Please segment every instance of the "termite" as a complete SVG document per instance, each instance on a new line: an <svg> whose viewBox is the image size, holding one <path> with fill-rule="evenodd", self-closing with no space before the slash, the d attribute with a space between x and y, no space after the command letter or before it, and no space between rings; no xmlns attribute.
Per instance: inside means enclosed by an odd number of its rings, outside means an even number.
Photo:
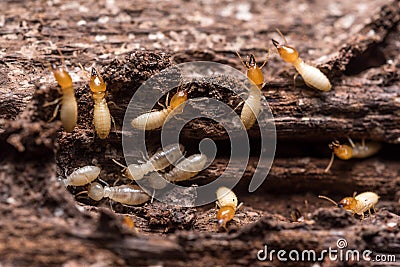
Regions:
<svg viewBox="0 0 400 267"><path fill-rule="evenodd" d="M131 125L135 128L141 130L153 130L162 127L166 119L171 112L186 101L188 97L187 92L183 90L179 90L171 99L169 107L167 105L168 99L167 99L165 108L161 110L157 111L152 111L141 115L131 121Z"/></svg>
<svg viewBox="0 0 400 267"><path fill-rule="evenodd" d="M148 160L142 164L131 164L127 167L114 160L113 161L124 168L123 172L129 179L134 180L139 180L143 178L147 173L164 169L165 168L175 162L181 157L184 150L183 145L179 144L171 144L166 146L163 150L157 152Z"/></svg>
<svg viewBox="0 0 400 267"><path fill-rule="evenodd" d="M91 73L90 81L89 86L92 93L92 97L94 102L94 115L93 122L96 132L100 139L104 139L108 137L111 127L111 117L109 109L106 100L107 93L106 90L107 90L105 82L99 74L97 70L93 66Z"/></svg>
<svg viewBox="0 0 400 267"><path fill-rule="evenodd" d="M139 205L144 203L150 200L150 196L138 186L134 185L107 186L103 186L96 182L89 184L87 193L90 198L96 201L99 201L104 198L107 197L112 200L118 202L122 204L131 205Z"/></svg>
<svg viewBox="0 0 400 267"><path fill-rule="evenodd" d="M60 117L62 124L64 128L67 132L72 132L75 127L77 123L78 110L77 106L77 102L75 96L72 79L68 72L62 67L58 67L54 64L51 65L51 70L56 80L61 88L62 96L54 101L45 104L44 107L52 105L57 104L52 117L49 121L52 121L57 115L58 111L60 107L60 100L61 102ZM62 58L63 65L65 66L64 60ZM59 52L62 56L60 50Z"/></svg>
<svg viewBox="0 0 400 267"><path fill-rule="evenodd" d="M270 55L269 51L263 64L259 67L258 68L255 58L254 54L250 54L248 62L243 60L238 51L236 51L237 54L242 64L247 70L247 76L251 82L252 81L261 90L263 86L264 82L264 76L262 72L262 68L265 66L268 61L269 53Z"/></svg>
<svg viewBox="0 0 400 267"><path fill-rule="evenodd" d="M346 211L350 211L353 215L356 214L361 215L363 220L364 218L364 212L368 211L371 216L371 209L375 211L375 205L378 203L379 197L376 193L370 192L365 192L360 194L356 195L356 193L353 194L353 197L346 197L342 199L339 203L337 203L329 197L323 196L320 195L319 198L327 200L334 204L336 206L340 208L344 208Z"/></svg>
<svg viewBox="0 0 400 267"><path fill-rule="evenodd" d="M284 40L285 43L282 45L277 41L273 39L272 40L273 45L275 46L281 58L286 62L291 63L302 77L307 86L323 91L327 91L331 90L331 84L328 78L317 68L313 66L307 64L300 58L297 50L293 47L288 45L287 41L283 34L277 29L276 30Z"/></svg>
<svg viewBox="0 0 400 267"><path fill-rule="evenodd" d="M160 174L155 172L151 174L148 178L149 185L154 189L161 189L167 186L167 181L172 182L186 181L193 177L202 170L205 165L207 161L207 156L204 154L195 154L188 157L179 162L171 171L165 174Z"/></svg>
<svg viewBox="0 0 400 267"><path fill-rule="evenodd" d="M336 140L329 144L329 148L332 149L332 154L331 159L327 167L323 172L328 172L330 169L333 163L335 155L339 158L343 160L347 160L353 158L366 158L371 156L377 153L381 148L381 144L377 142L370 142L366 143L364 138L360 143L354 143L349 137L348 139L350 146L345 144L341 144Z"/></svg>
<svg viewBox="0 0 400 267"><path fill-rule="evenodd" d="M99 167L95 166L85 166L76 170L69 175L68 175L66 179L63 179L63 183L67 186L82 186L92 182L93 181L99 176L101 170Z"/></svg>
<svg viewBox="0 0 400 267"><path fill-rule="evenodd" d="M217 218L219 226L225 228L223 229L227 230L226 225L229 221L233 219L237 209L238 209L242 206L241 202L238 206L238 201L237 197L234 192L230 189L226 187L219 187L216 192L217 199L216 203L219 208L219 210L217 214Z"/></svg>
<svg viewBox="0 0 400 267"><path fill-rule="evenodd" d="M172 182L184 181L188 180L193 177L199 172L202 170L205 165L207 161L207 156L204 154L194 154L194 155L187 157L189 158L184 158L183 160L176 164L176 166L169 172L165 174L164 175L165 180Z"/></svg>

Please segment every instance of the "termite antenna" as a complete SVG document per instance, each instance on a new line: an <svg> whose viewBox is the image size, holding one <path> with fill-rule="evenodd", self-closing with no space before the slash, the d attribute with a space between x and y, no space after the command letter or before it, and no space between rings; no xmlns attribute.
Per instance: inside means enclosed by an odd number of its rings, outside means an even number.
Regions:
<svg viewBox="0 0 400 267"><path fill-rule="evenodd" d="M114 159L112 159L113 162L119 166L125 168L126 170L127 166L126 166Z"/></svg>
<svg viewBox="0 0 400 267"><path fill-rule="evenodd" d="M268 47L268 50L266 51L268 51L265 59L263 63L260 67L261 70L267 63L271 52L271 51Z"/></svg>
<svg viewBox="0 0 400 267"><path fill-rule="evenodd" d="M245 68L249 68L249 67L242 58L239 52L240 51L235 51L240 60L242 64Z"/></svg>
<svg viewBox="0 0 400 267"><path fill-rule="evenodd" d="M63 66L66 67L64 57L62 53L60 48L58 47L57 46L57 50L60 56L61 61Z"/></svg>
<svg viewBox="0 0 400 267"><path fill-rule="evenodd" d="M324 199L332 203L336 206L338 206L338 203L333 200L330 198L326 196L319 195L318 197L321 199Z"/></svg>
<svg viewBox="0 0 400 267"><path fill-rule="evenodd" d="M84 191L82 191L76 194L75 197L75 198L83 194L87 194L89 192L86 190Z"/></svg>
<svg viewBox="0 0 400 267"><path fill-rule="evenodd" d="M332 152L331 160L330 161L328 165L324 171L326 174L328 172L333 164L334 160L334 155L335 157L334 152Z"/></svg>
<svg viewBox="0 0 400 267"><path fill-rule="evenodd" d="M285 37L282 33L278 28L274 29L277 31L279 35L283 38L284 42L285 45L289 44L288 43Z"/></svg>
<svg viewBox="0 0 400 267"><path fill-rule="evenodd" d="M88 71L85 70L81 63L78 63L83 73L86 77L87 79L91 77L90 76L88 72Z"/></svg>

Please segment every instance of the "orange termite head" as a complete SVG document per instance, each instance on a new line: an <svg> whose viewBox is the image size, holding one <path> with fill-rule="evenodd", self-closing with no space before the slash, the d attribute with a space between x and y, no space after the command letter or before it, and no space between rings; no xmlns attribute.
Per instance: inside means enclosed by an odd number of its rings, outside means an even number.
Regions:
<svg viewBox="0 0 400 267"><path fill-rule="evenodd" d="M293 47L289 46L285 44L283 45L279 44L279 42L273 39L272 38L272 42L273 44L276 48L281 58L286 62L290 63L294 63L299 57L298 51Z"/></svg>
<svg viewBox="0 0 400 267"><path fill-rule="evenodd" d="M188 96L187 92L183 90L180 90L173 96L170 102L170 108L173 110L181 104L185 102L187 100Z"/></svg>
<svg viewBox="0 0 400 267"><path fill-rule="evenodd" d="M339 141L336 140L329 144L329 148L332 149L334 154L339 158L343 160L347 160L351 158L352 158L353 152L353 150L351 146L345 145L340 144Z"/></svg>
<svg viewBox="0 0 400 267"><path fill-rule="evenodd" d="M259 87L260 90L264 82L264 77L262 72L260 68L257 66L254 55L252 54L250 54L250 58L248 64L247 62L248 68L247 73L247 77Z"/></svg>
<svg viewBox="0 0 400 267"><path fill-rule="evenodd" d="M226 226L227 222L228 222L234 218L235 213L235 209L231 206L224 206L220 208L217 214L217 218L219 226L225 228L226 230Z"/></svg>
<svg viewBox="0 0 400 267"><path fill-rule="evenodd" d="M67 88L72 87L72 79L71 77L66 70L60 67L58 67L54 64L51 65L51 70L56 80L62 89L63 88Z"/></svg>
<svg viewBox="0 0 400 267"><path fill-rule="evenodd" d="M353 197L345 197L338 203L338 207L340 208L344 208L346 210L351 211L355 208L357 204L357 200Z"/></svg>
<svg viewBox="0 0 400 267"><path fill-rule="evenodd" d="M91 73L90 81L89 85L92 92L95 93L105 92L106 90L106 85L104 81L100 75L99 75L97 70L93 66Z"/></svg>

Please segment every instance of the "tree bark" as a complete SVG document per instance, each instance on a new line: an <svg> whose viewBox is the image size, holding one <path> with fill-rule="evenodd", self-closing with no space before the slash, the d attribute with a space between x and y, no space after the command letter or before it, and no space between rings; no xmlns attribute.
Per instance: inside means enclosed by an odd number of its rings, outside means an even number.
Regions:
<svg viewBox="0 0 400 267"><path fill-rule="evenodd" d="M257 261L257 253L267 245L269 250L296 250L313 249L318 253L329 247L336 249L339 238L345 238L349 249L372 250L374 254L393 255L399 262L399 158L397 154L400 141L399 96L399 36L400 2L396 0L388 4L384 1L355 3L340 2L339 7L308 3L287 3L283 9L280 2L263 3L259 1L251 2L249 12L254 15L241 20L247 5L239 7L235 2L227 4L226 9L204 5L188 1L162 2L156 7L139 0L133 7L126 3L92 2L79 3L35 2L27 9L23 3L12 1L1 3L0 28L0 80L4 84L0 91L0 213L0 263L5 266L81 266L85 265L124 266L136 265L192 266L289 266L277 259ZM110 159L122 160L121 131L113 132L107 140L96 139L92 126L93 104L85 75L80 74L78 63L86 67L96 61L109 89L108 99L118 106L109 106L118 128L122 125L125 111L133 94L151 76L176 63L195 60L210 60L243 69L234 52L239 43L241 53L255 53L258 60L263 58L275 28L279 28L307 62L314 58L319 60L313 62L332 80L333 90L325 93L306 87L299 78L294 89L292 80L296 70L272 55L263 73L268 73L263 93L273 113L278 140L276 156L267 179L256 193L248 194L247 187L258 161L256 149L252 152L244 177L234 190L244 205L236 214L237 221L230 221L227 234L217 227L215 206L188 208L156 202L137 207L126 207L106 201L95 202L80 194L86 187L65 189L58 179L77 167L96 163L102 166L102 179L112 184L120 175L120 169ZM59 47L74 79L80 114L77 130L70 134L63 132L60 121L47 122L53 112L52 108L44 108L43 104L58 97L56 87L48 69L48 63L61 61L56 48ZM344 141L348 136L357 139L365 138L383 142L383 148L378 155L367 159L343 161L336 159L330 172L323 173L331 157L327 145L334 137ZM353 191L374 191L381 197L375 214L363 220L316 197L322 193L336 200L352 195ZM186 125L181 134L188 151L197 151L197 142L205 137L213 138L219 148L225 148L228 136L221 126L203 119L196 119ZM192 83L189 98L208 96L223 101L234 108L240 104L240 98L223 88L236 79L212 77L217 83ZM209 168L201 172L194 182L199 185L215 179L222 173L230 158L222 152ZM332 261L326 256L318 262L323 266L377 266L373 261ZM259 130L256 124L249 132L252 149L260 146ZM147 134L150 150L159 148L159 130ZM311 266L313 261L289 262L293 266ZM296 210L305 218L301 222L292 216ZM365 5L364 14L357 12L357 4ZM269 24L264 23L267 16L275 19ZM377 2L381 7L374 11Z"/></svg>

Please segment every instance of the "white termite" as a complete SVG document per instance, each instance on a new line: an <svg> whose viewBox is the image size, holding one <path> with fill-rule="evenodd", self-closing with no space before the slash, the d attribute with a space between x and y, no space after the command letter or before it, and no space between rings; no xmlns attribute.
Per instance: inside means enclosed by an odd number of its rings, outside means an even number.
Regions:
<svg viewBox="0 0 400 267"><path fill-rule="evenodd" d="M131 125L135 128L141 130L153 130L162 127L166 119L170 113L187 100L187 91L180 90L173 96L170 102L170 105L162 110L158 111L152 111L141 115L131 121ZM183 109L183 106L179 107Z"/></svg>
<svg viewBox="0 0 400 267"><path fill-rule="evenodd" d="M162 150L157 152L148 160L142 164L131 164L126 167L114 160L113 161L124 168L124 173L129 179L134 180L139 180L143 178L146 174L151 172L161 170L172 164L178 160L182 155L184 149L183 145L179 144L172 144L167 146Z"/></svg>
<svg viewBox="0 0 400 267"><path fill-rule="evenodd" d="M90 198L96 201L100 200L107 197L112 200L126 205L139 205L149 201L151 197L144 191L138 186L134 185L107 186L103 186L96 182L90 184L87 193Z"/></svg>
<svg viewBox="0 0 400 267"><path fill-rule="evenodd" d="M379 197L376 193L372 192L363 192L363 193L356 195L356 193L353 194L353 197L346 197L342 199L339 203L337 203L328 197L324 196L319 196L319 198L327 200L339 207L351 212L352 212L353 216L355 214L361 215L363 220L364 218L364 214L367 210L371 216L371 209L375 211L375 205L378 203Z"/></svg>
<svg viewBox="0 0 400 267"><path fill-rule="evenodd" d="M217 220L219 225L225 229L226 229L226 223L233 219L237 209L242 205L242 203L238 205L238 201L237 197L234 192L230 189L226 187L219 187L216 192L217 200L216 204L219 208L219 210L217 214Z"/></svg>
<svg viewBox="0 0 400 267"><path fill-rule="evenodd" d="M68 175L66 179L63 179L65 186L82 186L92 182L93 181L99 176L101 170L99 167L95 166L85 166L80 168L79 168L73 172L69 175Z"/></svg>
<svg viewBox="0 0 400 267"><path fill-rule="evenodd" d="M176 165L172 170L164 175L164 178L168 181L173 182L184 181L188 180L193 177L204 168L204 167L207 162L207 156L204 154L195 154L185 159L184 159L177 164Z"/></svg>
<svg viewBox="0 0 400 267"><path fill-rule="evenodd" d="M317 68L306 63L300 58L297 50L293 47L288 45L287 40L279 30L276 31L281 35L285 42L282 46L279 42L273 39L272 40L273 45L276 47L281 58L286 62L291 63L302 77L307 86L323 91L330 91L332 86L329 80L324 73L323 73Z"/></svg>

